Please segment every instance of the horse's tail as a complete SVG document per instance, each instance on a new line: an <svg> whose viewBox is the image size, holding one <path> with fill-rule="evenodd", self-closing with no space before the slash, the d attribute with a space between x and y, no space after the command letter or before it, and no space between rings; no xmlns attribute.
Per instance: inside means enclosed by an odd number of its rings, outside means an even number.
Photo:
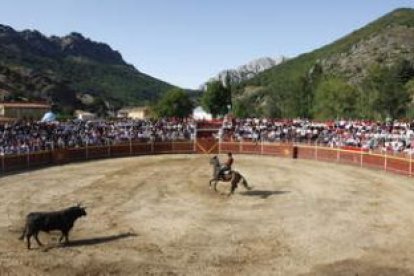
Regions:
<svg viewBox="0 0 414 276"><path fill-rule="evenodd" d="M247 179L246 181L245 177L240 174L241 180L242 180L242 184L247 190L251 190L252 189L248 184Z"/></svg>

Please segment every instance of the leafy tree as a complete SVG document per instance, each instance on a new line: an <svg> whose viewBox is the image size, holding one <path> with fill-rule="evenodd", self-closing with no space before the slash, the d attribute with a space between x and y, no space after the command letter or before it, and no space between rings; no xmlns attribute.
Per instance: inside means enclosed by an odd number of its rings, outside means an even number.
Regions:
<svg viewBox="0 0 414 276"><path fill-rule="evenodd" d="M261 110L263 114L262 115L269 118L281 118L282 116L281 104L280 106L279 103L279 102L276 96L272 94L270 96L266 97L265 98L265 103L266 103L261 109Z"/></svg>
<svg viewBox="0 0 414 276"><path fill-rule="evenodd" d="M413 62L410 61L405 59L401 59L403 60L398 60L394 66L393 69L395 72L399 77L401 81L405 84L414 78L414 66Z"/></svg>
<svg viewBox="0 0 414 276"><path fill-rule="evenodd" d="M212 81L207 84L207 90L203 94L201 101L203 108L209 112L215 117L219 115L225 115L229 111L228 106L232 107L231 106L232 101L231 96L232 96L231 91L231 86L226 87L221 81Z"/></svg>
<svg viewBox="0 0 414 276"><path fill-rule="evenodd" d="M369 73L363 84L365 93L367 93L368 98L365 102L367 107L371 110L375 117L379 117L383 119L389 117L392 119L400 118L405 116L410 102L410 96L405 86L404 87L405 76L401 74L401 66L397 65L390 68L377 66L372 68Z"/></svg>
<svg viewBox="0 0 414 276"><path fill-rule="evenodd" d="M412 100L414 96L414 78L412 79L405 84L405 88L407 91L407 93L411 96Z"/></svg>
<svg viewBox="0 0 414 276"><path fill-rule="evenodd" d="M155 108L155 113L160 117L174 117L183 118L187 117L192 113L194 106L193 102L191 100L189 95L185 91L181 89L175 88L166 93L156 105Z"/></svg>
<svg viewBox="0 0 414 276"><path fill-rule="evenodd" d="M301 87L298 94L299 98L299 116L303 118L310 118L312 115L312 110L315 91L323 77L323 69L320 63L316 63L309 71L306 75L300 79Z"/></svg>
<svg viewBox="0 0 414 276"><path fill-rule="evenodd" d="M413 78L405 84L405 88L409 96L410 100L409 105L408 103L407 117L411 119L413 119L414 117L414 78Z"/></svg>
<svg viewBox="0 0 414 276"><path fill-rule="evenodd" d="M358 93L356 89L341 79L336 77L328 77L321 82L316 89L315 93L315 102L313 108L313 112L315 117L319 119L346 118L352 118L356 117L356 104L358 96Z"/></svg>
<svg viewBox="0 0 414 276"><path fill-rule="evenodd" d="M236 100L233 106L233 110L232 111L235 116L239 118L245 118L250 117L249 108L248 103L244 100L238 99L240 100Z"/></svg>

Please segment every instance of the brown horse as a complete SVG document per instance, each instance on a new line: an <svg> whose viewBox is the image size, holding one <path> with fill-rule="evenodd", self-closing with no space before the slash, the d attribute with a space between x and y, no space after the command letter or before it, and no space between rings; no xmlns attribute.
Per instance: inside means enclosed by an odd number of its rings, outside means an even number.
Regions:
<svg viewBox="0 0 414 276"><path fill-rule="evenodd" d="M229 174L223 175L219 175L220 170L221 166L219 160L217 156L214 156L214 157L210 159L210 164L213 165L213 178L209 181L210 186L210 190L212 186L213 181L214 183L214 191L217 192L216 186L219 181L224 182L231 182L231 189L228 195L228 196L232 195L237 187L239 182L242 181L242 185L248 190L251 190L251 187L249 187L247 181L239 172L231 170Z"/></svg>

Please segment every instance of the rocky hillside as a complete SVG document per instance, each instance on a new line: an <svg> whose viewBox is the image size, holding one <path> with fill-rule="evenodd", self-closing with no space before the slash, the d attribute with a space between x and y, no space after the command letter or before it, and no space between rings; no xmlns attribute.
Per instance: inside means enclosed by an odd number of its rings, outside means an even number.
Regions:
<svg viewBox="0 0 414 276"><path fill-rule="evenodd" d="M345 82L360 93L364 93L371 71L377 68L389 68L404 63L406 67L414 64L414 9L405 8L396 10L336 41L315 51L298 56L259 74L255 77L242 83L239 88L235 101L238 105L253 111L257 115L291 117L310 117L314 116L315 99L318 87L322 80L333 77Z"/></svg>
<svg viewBox="0 0 414 276"><path fill-rule="evenodd" d="M77 108L96 109L115 108L128 104L142 104L156 100L167 90L173 86L142 73L124 61L120 53L112 49L106 44L92 41L78 33L72 33L63 37L52 36L48 37L37 31L26 30L19 32L7 26L0 25L0 94L8 99L51 100L57 103L59 107L68 111ZM60 95L58 91L51 92L51 90L59 90L66 95ZM89 99L87 102L83 101L85 97Z"/></svg>
<svg viewBox="0 0 414 276"><path fill-rule="evenodd" d="M414 27L409 27L405 25L389 25L380 32L372 35L356 43L347 51L335 54L319 60L324 71L342 75L353 83L359 84L367 75L367 70L375 64L383 66L392 66L398 60L402 59L414 61Z"/></svg>
<svg viewBox="0 0 414 276"><path fill-rule="evenodd" d="M276 58L265 57L254 60L250 62L235 69L229 69L221 71L218 75L210 79L209 81L219 80L225 83L227 78L233 83L240 83L248 80L256 76L260 73L277 65L278 65L287 60L286 57L281 56Z"/></svg>

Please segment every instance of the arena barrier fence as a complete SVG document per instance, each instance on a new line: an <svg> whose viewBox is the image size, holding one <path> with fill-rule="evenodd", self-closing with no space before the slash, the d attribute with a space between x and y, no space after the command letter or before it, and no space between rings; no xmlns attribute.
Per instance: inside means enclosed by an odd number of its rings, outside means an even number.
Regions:
<svg viewBox="0 0 414 276"><path fill-rule="evenodd" d="M160 154L191 154L195 153L195 146L193 141L175 141L173 142L136 143L132 142L114 145L96 146L88 146L80 148L74 148L58 149L51 151L44 151L40 152L15 155L9 155L1 156L1 173L4 174L42 167L65 164L75 162L99 159L121 157Z"/></svg>
<svg viewBox="0 0 414 276"><path fill-rule="evenodd" d="M236 154L252 154L273 156L297 159L304 159L351 165L367 168L376 169L408 176L413 176L413 161L411 156L393 155L363 151L359 149L349 149L333 148L321 146L287 143L247 142L227 142L208 139L202 140L190 141L158 142L136 143L132 142L121 144L101 146L89 146L81 148L71 148L16 155L11 155L1 156L1 173L3 174L42 167L64 164L81 161L109 158L158 154L222 154L230 151Z"/></svg>

